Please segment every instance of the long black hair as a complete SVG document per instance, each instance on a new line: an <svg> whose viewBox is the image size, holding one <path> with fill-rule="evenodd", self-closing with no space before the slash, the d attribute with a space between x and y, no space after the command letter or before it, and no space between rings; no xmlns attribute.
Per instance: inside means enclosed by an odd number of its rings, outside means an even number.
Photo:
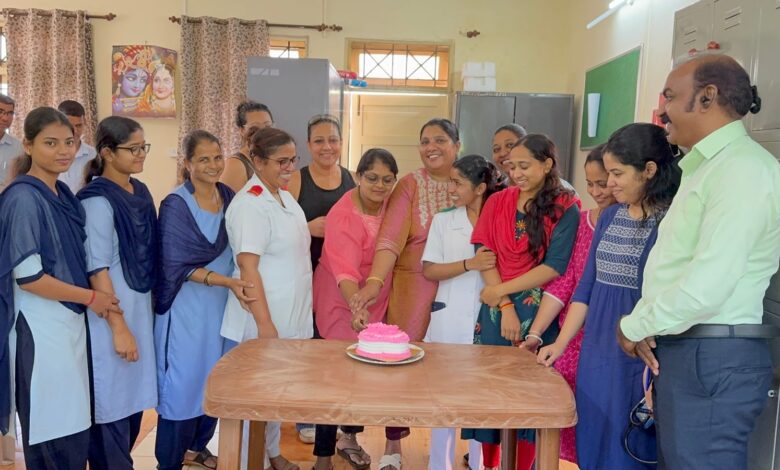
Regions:
<svg viewBox="0 0 780 470"><path fill-rule="evenodd" d="M555 223L563 216L564 208L555 202L564 192L574 196L572 191L564 188L561 183L557 162L557 151L554 142L545 135L541 134L529 134L520 140L516 146L524 146L537 161L544 163L549 159L553 161L550 170L545 176L542 186L533 198L528 200L525 205L526 232L529 238L529 250L534 259L540 260L543 251L549 243L544 224L545 218L549 218Z"/></svg>
<svg viewBox="0 0 780 470"><path fill-rule="evenodd" d="M475 187L485 182L486 188L485 192L482 196L482 203L480 207L483 207L486 200L493 194L501 190L506 188L506 177L493 162L480 155L472 154L457 159L453 165L456 170Z"/></svg>
<svg viewBox="0 0 780 470"><path fill-rule="evenodd" d="M103 174L105 167L105 163L101 153L102 149L106 148L114 152L117 147L128 141L133 133L142 129L141 125L136 121L132 119L120 116L111 116L100 121L96 133L95 144L96 155L89 163L85 172L85 184L89 183L94 178Z"/></svg>
<svg viewBox="0 0 780 470"><path fill-rule="evenodd" d="M56 109L49 107L38 107L27 114L24 123L24 137L26 141L32 143L37 136L48 126L54 124L59 124L68 127L73 134L73 127L65 115ZM32 164L32 156L25 152L16 158L13 165L12 172L14 177L20 175L26 174L30 171Z"/></svg>
<svg viewBox="0 0 780 470"><path fill-rule="evenodd" d="M681 178L681 171L676 163L675 154L667 139L665 129L654 124L646 123L633 123L620 128L611 135L604 149L604 153L609 153L621 164L631 166L640 172L644 172L649 162L654 162L657 168L655 175L645 183L643 194L640 204L643 212L643 220L649 218L648 209L654 213L663 212L669 207L679 187Z"/></svg>

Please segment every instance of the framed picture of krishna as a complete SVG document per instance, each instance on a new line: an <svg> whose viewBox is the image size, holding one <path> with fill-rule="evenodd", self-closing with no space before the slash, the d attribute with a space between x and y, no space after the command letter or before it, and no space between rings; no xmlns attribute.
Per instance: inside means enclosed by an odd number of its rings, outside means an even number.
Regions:
<svg viewBox="0 0 780 470"><path fill-rule="evenodd" d="M113 46L112 57L112 114L122 116L137 118L176 118L175 82L177 61L177 51L161 47L144 45L126 45L124 46Z"/></svg>

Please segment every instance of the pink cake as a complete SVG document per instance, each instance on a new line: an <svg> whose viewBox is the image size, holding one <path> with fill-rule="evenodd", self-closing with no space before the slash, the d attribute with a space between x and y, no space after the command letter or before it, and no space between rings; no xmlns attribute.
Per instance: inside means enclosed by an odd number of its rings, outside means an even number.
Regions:
<svg viewBox="0 0 780 470"><path fill-rule="evenodd" d="M382 323L370 323L358 336L359 341L356 351L360 356L387 361L399 361L411 357L411 352L409 342L409 336L396 325L389 325Z"/></svg>

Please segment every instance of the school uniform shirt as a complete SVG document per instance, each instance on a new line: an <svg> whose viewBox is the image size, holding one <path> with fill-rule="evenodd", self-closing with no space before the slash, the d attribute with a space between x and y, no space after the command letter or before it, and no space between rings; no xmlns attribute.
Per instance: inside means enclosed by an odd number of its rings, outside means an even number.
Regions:
<svg viewBox="0 0 780 470"><path fill-rule="evenodd" d="M4 190L4 188L10 184L10 172L15 158L22 154L23 150L20 140L7 133L2 133L2 137L0 139L0 192Z"/></svg>
<svg viewBox="0 0 780 470"><path fill-rule="evenodd" d="M23 290L14 282L14 294L16 313L24 316L34 339L34 363L30 391L29 445L33 445L80 432L90 428L89 382L86 347L87 341L86 327L83 316L71 310L58 301L47 299ZM17 280L39 276L43 270L40 254L32 254L13 269L13 276ZM15 347L10 352L15 357ZM15 344L16 333L12 329Z"/></svg>
<svg viewBox="0 0 780 470"><path fill-rule="evenodd" d="M241 278L237 258L240 253L252 253L260 256L259 269L272 321L280 338L304 339L313 337L312 304L312 273L309 248L311 238L303 211L289 192L280 188L279 192L283 205L278 202L257 176L253 175L243 188L236 194L226 213L226 226L235 264L233 278ZM258 337L256 322L250 312L243 309L232 291L228 297L221 330L222 337L238 342Z"/></svg>
<svg viewBox="0 0 780 470"><path fill-rule="evenodd" d="M61 173L58 178L61 181L65 182L74 194L78 192L84 185L84 175L86 166L96 155L96 149L88 144L82 142L76 154L75 158L68 171Z"/></svg>
<svg viewBox="0 0 780 470"><path fill-rule="evenodd" d="M432 312L428 329L424 341L463 344L473 344L474 330L480 307L479 294L484 284L479 271L471 270L450 279L439 281L435 302L444 304L444 308ZM441 263L461 262L465 259L473 257L476 251L471 241L473 228L468 218L465 206L441 212L434 216L422 258L423 262Z"/></svg>
<svg viewBox="0 0 780 470"><path fill-rule="evenodd" d="M138 348L139 359L135 362L128 362L115 353L112 333L106 320L99 317L90 309L88 313L92 359L95 409L94 418L97 424L112 423L136 413L157 406L157 377L153 330L154 315L152 309L151 291L143 293L131 288L126 280L120 258L119 241L114 222L114 211L106 197L96 196L81 201L87 215L87 257L88 273L94 273L107 268L126 323L133 334Z"/></svg>

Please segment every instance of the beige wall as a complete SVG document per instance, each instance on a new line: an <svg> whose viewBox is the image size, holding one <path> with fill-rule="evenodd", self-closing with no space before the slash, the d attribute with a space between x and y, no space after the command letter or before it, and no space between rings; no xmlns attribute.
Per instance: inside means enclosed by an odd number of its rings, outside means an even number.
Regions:
<svg viewBox="0 0 780 470"><path fill-rule="evenodd" d="M635 121L649 122L658 103L658 98L671 65L674 12L691 4L697 0L636 0L633 5L625 6L613 15L590 30L586 30L586 24L606 10L607 0L573 0L570 4L569 18L570 46L569 91L577 95L578 114L575 135L575 148L579 149L579 135L581 119L581 106L585 71L641 44L642 50L638 88L638 99ZM583 167L586 152L578 151L574 183L588 207L595 205L587 195Z"/></svg>
<svg viewBox="0 0 780 470"><path fill-rule="evenodd" d="M340 33L273 29L272 35L308 36L309 56L330 59L338 69L344 66L347 38L450 42L453 48L453 83L460 81L457 72L464 61L494 61L497 65L497 81L499 91L540 92L566 92L569 88L571 67L569 63L570 32L567 23L569 0L493 0L486 2L466 0L329 0L326 9L326 23L340 25L345 29ZM110 115L110 59L112 46L123 44L150 44L181 50L179 26L168 21L168 17L174 15L237 17L247 19L265 18L270 22L320 24L322 16L322 3L318 0L221 0L136 0L132 2L111 0L0 0L0 7L84 9L95 14L114 13L119 16L114 21L93 20L98 110L100 118ZM175 183L175 159L168 155L177 148L178 120L142 119L147 139L154 146L140 179L148 184L157 202L168 193ZM459 33L475 29L482 33L477 38L469 39Z"/></svg>

